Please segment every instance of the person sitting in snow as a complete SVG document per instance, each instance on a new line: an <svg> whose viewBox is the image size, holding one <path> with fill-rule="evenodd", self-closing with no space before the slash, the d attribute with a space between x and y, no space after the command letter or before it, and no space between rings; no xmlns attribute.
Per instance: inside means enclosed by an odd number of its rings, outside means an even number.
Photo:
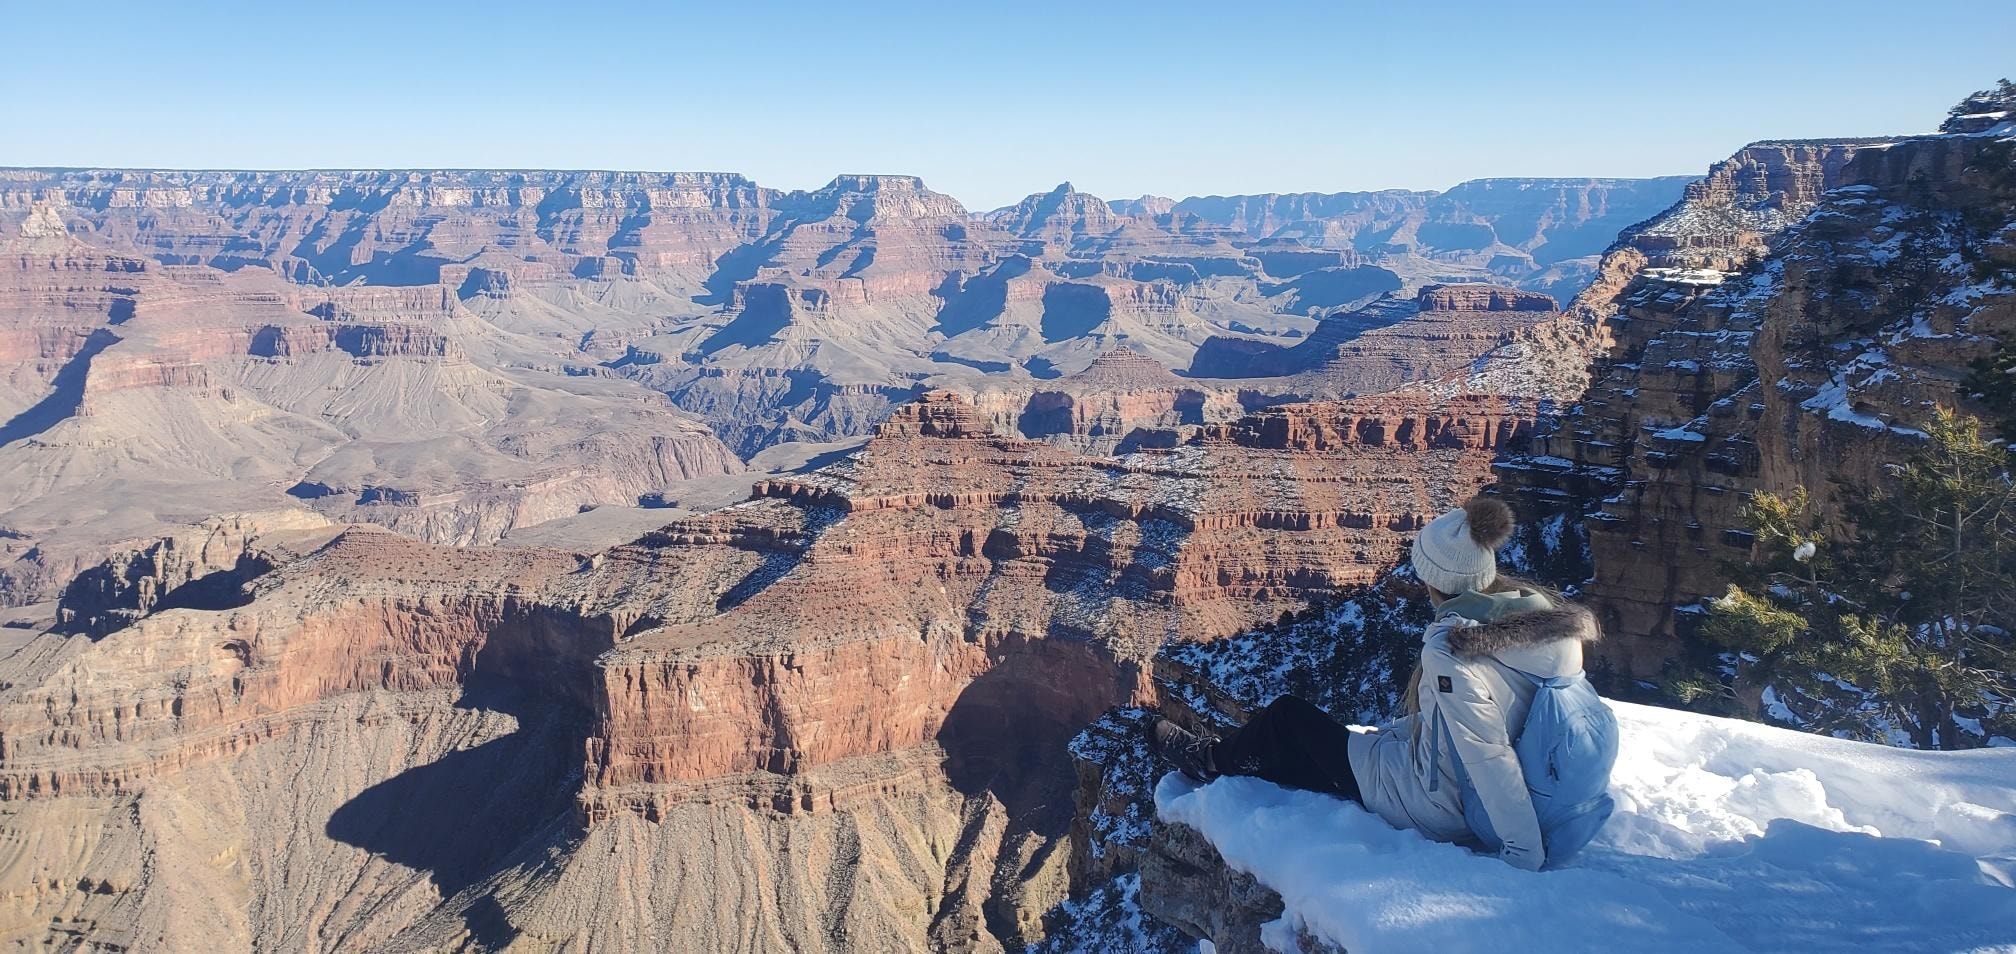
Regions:
<svg viewBox="0 0 2016 954"><path fill-rule="evenodd" d="M1583 670L1583 644L1601 636L1592 614L1542 587L1499 574L1494 553L1510 538L1515 519L1502 501L1480 497L1431 521L1418 535L1410 557L1415 574L1427 585L1437 618L1425 631L1418 664L1404 695L1401 717L1384 728L1344 727L1316 705L1292 696L1281 696L1224 739L1203 738L1163 719L1153 726L1152 742L1184 775L1203 783L1222 775L1253 776L1288 787L1324 792L1357 802L1396 827L1411 828L1441 842L1477 842L1467 823L1459 774L1464 770L1509 864L1536 871L1546 862L1539 823L1514 746L1538 688L1532 678L1573 677ZM1435 725L1438 712L1448 729L1446 745L1424 727Z"/></svg>

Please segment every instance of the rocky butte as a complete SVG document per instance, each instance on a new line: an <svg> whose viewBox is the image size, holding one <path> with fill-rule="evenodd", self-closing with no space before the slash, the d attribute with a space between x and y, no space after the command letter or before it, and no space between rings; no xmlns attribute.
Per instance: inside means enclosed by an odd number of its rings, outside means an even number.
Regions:
<svg viewBox="0 0 2016 954"><path fill-rule="evenodd" d="M1286 379L1281 381L1249 382L1246 386L1310 392L1343 389L1365 392L1388 391L1413 382L1435 379L1469 366L1475 359L1513 340L1519 333L1558 314L1558 306L1548 295L1482 284L1438 285L1425 286L1412 300L1384 297L1355 310L1337 312L1325 317L1305 339L1289 348L1248 338L1214 337L1199 348L1189 371L1199 377Z"/></svg>

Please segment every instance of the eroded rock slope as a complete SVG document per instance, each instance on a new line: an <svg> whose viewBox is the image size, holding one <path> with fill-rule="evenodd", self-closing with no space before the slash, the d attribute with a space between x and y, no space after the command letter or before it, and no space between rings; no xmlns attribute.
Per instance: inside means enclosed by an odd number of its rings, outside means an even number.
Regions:
<svg viewBox="0 0 2016 954"><path fill-rule="evenodd" d="M1118 456L1092 456L995 430L987 414L957 394L935 391L904 409L855 457L813 472L759 482L747 503L680 521L606 552L441 547L373 528L353 527L245 579L226 605L172 606L145 597L197 572L106 568L107 585L79 591L71 617L103 621L96 637L46 633L10 658L0 701L0 824L17 850L0 861L10 938L32 940L50 929L84 946L172 949L200 929L213 950L635 947L722 950L999 949L1032 941L1073 881L1070 737L1108 707L1151 698L1150 658L1164 642L1224 636L1369 580L1423 521L1484 479L1490 458L1531 431L1531 412L1517 403L1473 397L1441 405L1295 405Z"/></svg>

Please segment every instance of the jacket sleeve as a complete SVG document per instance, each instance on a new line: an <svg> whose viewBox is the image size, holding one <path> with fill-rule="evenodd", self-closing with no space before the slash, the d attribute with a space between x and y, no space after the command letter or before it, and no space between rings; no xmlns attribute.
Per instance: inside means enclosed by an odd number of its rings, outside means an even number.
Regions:
<svg viewBox="0 0 2016 954"><path fill-rule="evenodd" d="M1499 856L1517 867L1538 871L1545 859L1539 823L1499 704L1491 697L1489 684L1469 667L1461 664L1438 639L1423 648L1423 693L1434 691L1455 751L1503 847Z"/></svg>

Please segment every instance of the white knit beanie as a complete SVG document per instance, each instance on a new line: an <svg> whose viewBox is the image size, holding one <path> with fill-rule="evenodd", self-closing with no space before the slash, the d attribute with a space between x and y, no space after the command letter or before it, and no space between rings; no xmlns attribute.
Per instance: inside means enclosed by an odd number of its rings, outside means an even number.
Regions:
<svg viewBox="0 0 2016 954"><path fill-rule="evenodd" d="M1497 574L1495 551L1508 540L1515 521L1509 507L1495 499L1477 496L1460 508L1441 514L1420 531L1414 542L1411 561L1416 574L1424 583L1443 594L1456 595L1471 590L1483 591L1495 581Z"/></svg>

